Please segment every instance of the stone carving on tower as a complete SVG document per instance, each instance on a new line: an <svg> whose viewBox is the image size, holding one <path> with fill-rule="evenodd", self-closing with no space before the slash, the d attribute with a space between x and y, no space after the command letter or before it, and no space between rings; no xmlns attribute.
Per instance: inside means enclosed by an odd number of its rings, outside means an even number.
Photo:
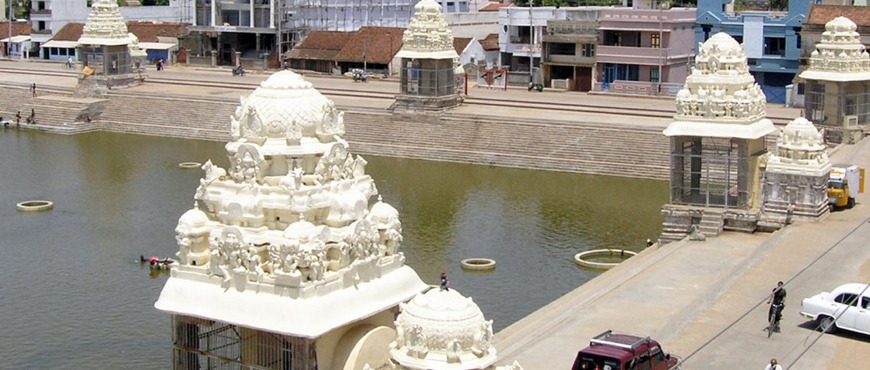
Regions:
<svg viewBox="0 0 870 370"><path fill-rule="evenodd" d="M422 291L426 286L411 268L404 265L405 258L400 249L402 229L398 211L380 198L373 179L366 173L366 161L348 150L349 145L342 137L345 130L343 113L299 75L290 71L281 71L273 75L248 96L243 98L230 121L231 141L225 145L230 165L223 169L210 161L203 165L205 173L195 194L195 207L182 215L176 229L178 262L156 306L162 310L211 319L293 336L316 338L335 328L382 313ZM293 319L283 312L292 312Z"/></svg>
<svg viewBox="0 0 870 370"><path fill-rule="evenodd" d="M816 220L826 215L829 211L827 189L828 179L831 165L821 133L805 118L801 117L792 121L780 132L775 153L768 157L764 178L764 201L762 218L758 226L768 230L775 230L781 228L795 220Z"/></svg>
<svg viewBox="0 0 870 370"><path fill-rule="evenodd" d="M863 101L865 92L870 88L870 56L861 42L856 24L845 17L837 17L825 24L825 30L810 57L808 63L808 68L798 76L805 80L805 117L818 127L824 129L823 135L826 142L835 143L854 143L860 140L870 127L870 108L865 104L850 104L849 101Z"/></svg>
<svg viewBox="0 0 870 370"><path fill-rule="evenodd" d="M427 292L419 294L410 302L400 305L401 312L396 319L395 325L397 333L395 341L390 345L391 358L403 368L416 369L483 369L493 364L497 359L496 350L491 344L493 333L492 320L486 321L479 307L469 298L465 297L453 289L432 289Z"/></svg>
<svg viewBox="0 0 870 370"><path fill-rule="evenodd" d="M83 28L79 42L85 44L102 44L110 40L117 40L130 41L128 29L121 15L116 0L94 0L91 6L91 10L86 23Z"/></svg>
<svg viewBox="0 0 870 370"><path fill-rule="evenodd" d="M776 131L765 110L766 98L748 68L743 46L726 33L718 33L700 45L692 72L676 96L674 121L663 131L671 140L671 203L664 206L662 212L665 218L662 240L667 242L681 239L694 231L713 237L726 230L755 231L760 207L759 196L759 163L766 153L765 136Z"/></svg>
<svg viewBox="0 0 870 370"><path fill-rule="evenodd" d="M825 30L810 57L807 70L814 71L826 71L838 73L870 73L870 57L860 39L856 24L847 18L840 16L828 22L825 26Z"/></svg>
<svg viewBox="0 0 870 370"><path fill-rule="evenodd" d="M453 47L453 35L442 13L441 5L433 0L421 0L415 7L415 14L410 20L407 28L403 34L403 43L402 50L422 52L424 53L439 52L446 52L455 51Z"/></svg>

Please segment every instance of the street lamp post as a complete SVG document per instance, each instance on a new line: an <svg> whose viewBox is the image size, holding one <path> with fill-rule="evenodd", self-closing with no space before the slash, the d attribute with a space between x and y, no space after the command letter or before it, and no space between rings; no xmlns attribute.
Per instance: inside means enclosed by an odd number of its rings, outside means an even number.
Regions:
<svg viewBox="0 0 870 370"><path fill-rule="evenodd" d="M533 0L529 0L529 15L530 31L530 35L529 60L530 63L529 68L529 75L530 79L529 81L530 87L534 82L533 74L534 48L535 43L534 41L535 35L533 24Z"/></svg>
<svg viewBox="0 0 870 370"><path fill-rule="evenodd" d="M13 15L12 6L13 0L8 0L9 2L9 6L8 27L8 33L6 51L7 57L11 58L10 50L12 42L12 21Z"/></svg>
<svg viewBox="0 0 870 370"><path fill-rule="evenodd" d="M670 7L667 1L660 0L657 2L659 10L659 50L658 73L657 84L658 96L663 94L662 88L663 70L664 49L663 30L663 11L666 7Z"/></svg>

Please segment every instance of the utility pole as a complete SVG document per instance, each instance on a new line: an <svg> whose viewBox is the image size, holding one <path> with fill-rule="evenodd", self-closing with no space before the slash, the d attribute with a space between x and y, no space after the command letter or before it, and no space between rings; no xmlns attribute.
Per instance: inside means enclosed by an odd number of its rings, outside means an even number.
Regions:
<svg viewBox="0 0 870 370"><path fill-rule="evenodd" d="M668 5L667 1L662 0L658 0L659 14L659 55L658 72L657 85L658 95L663 95L662 86L662 82L663 76L662 72L664 60L663 54L664 52L663 27L663 13L664 7Z"/></svg>
<svg viewBox="0 0 870 370"><path fill-rule="evenodd" d="M534 81L533 76L534 62L533 64L534 58L534 49L535 43L534 37L535 39L534 33L535 35L533 24L533 10L532 12L533 4L533 0L529 0L529 15L530 31L530 35L529 60L530 63L529 68L529 73L530 81L529 79L530 86Z"/></svg>
<svg viewBox="0 0 870 370"><path fill-rule="evenodd" d="M11 50L12 40L12 21L13 17L12 4L14 0L6 0L9 2L9 6L8 27L8 33L6 51L7 57L11 59L10 48Z"/></svg>
<svg viewBox="0 0 870 370"><path fill-rule="evenodd" d="M276 26L276 57L279 68L283 65L282 36L282 29L281 25L283 22L283 10L284 0L275 0L276 12L277 19Z"/></svg>

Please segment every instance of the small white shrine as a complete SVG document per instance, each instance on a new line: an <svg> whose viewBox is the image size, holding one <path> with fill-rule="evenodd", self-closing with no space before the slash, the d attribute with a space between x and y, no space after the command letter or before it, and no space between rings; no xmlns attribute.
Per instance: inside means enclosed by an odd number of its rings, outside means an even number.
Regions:
<svg viewBox="0 0 870 370"><path fill-rule="evenodd" d="M764 174L763 211L758 227L767 230L776 230L796 220L810 221L819 219L829 213L827 189L831 165L822 136L812 123L801 117L790 122L781 132L778 139L775 153L769 156Z"/></svg>
<svg viewBox="0 0 870 370"><path fill-rule="evenodd" d="M288 70L273 75L247 97L243 97L231 121L232 140L226 146L230 167L222 169L209 161L203 166L205 173L195 194L196 205L180 217L177 228L178 260L154 307L174 316L173 357L174 369L197 369L220 363L242 368L307 370L360 369L367 363L387 363L389 343L396 338L393 324L399 306L427 288L413 269L404 265L405 258L399 247L403 237L398 210L378 198L373 205L368 202L379 193L373 180L365 171L366 160L349 152L342 112L300 76Z"/></svg>
<svg viewBox="0 0 870 370"><path fill-rule="evenodd" d="M444 290L435 288L417 296L409 303L400 305L401 311L396 320L395 325L397 333L396 339L390 345L390 357L403 369L484 369L496 362L496 349L490 345L493 334L492 320L487 321L479 308L471 298L465 297L453 289Z"/></svg>
<svg viewBox="0 0 870 370"><path fill-rule="evenodd" d="M83 74L79 82L80 86L84 84L91 94L95 89L104 88L116 88L129 86L141 83L144 77L139 68L138 63L134 63L134 57L143 58L143 51L138 48L138 40L133 34L129 32L118 8L117 2L113 0L94 0L91 6L91 10L81 36L78 41L77 54L83 65Z"/></svg>
<svg viewBox="0 0 870 370"><path fill-rule="evenodd" d="M870 58L856 31L857 27L855 23L844 17L837 17L826 24L824 34L809 58L808 67L799 77L805 79L805 117L819 128L824 129L825 141L832 143L856 143L870 130L870 74Z"/></svg>
<svg viewBox="0 0 870 370"><path fill-rule="evenodd" d="M777 131L771 121L766 118L764 93L749 72L743 47L727 34L718 33L699 46L699 53L695 58L695 65L683 88L676 96L676 113L673 121L663 132L671 140L671 186L670 203L663 207L662 213L665 218L661 240L665 242L679 240L695 231L714 237L726 229L750 232L755 230L760 208L760 161L767 153L765 136Z"/></svg>
<svg viewBox="0 0 870 370"><path fill-rule="evenodd" d="M453 46L453 36L443 15L441 5L433 0L421 0L415 7L415 13L403 35L403 46L395 57L400 59L401 70L400 75L400 91L393 106L393 111L438 111L458 106L463 102L456 85L456 73L459 57Z"/></svg>

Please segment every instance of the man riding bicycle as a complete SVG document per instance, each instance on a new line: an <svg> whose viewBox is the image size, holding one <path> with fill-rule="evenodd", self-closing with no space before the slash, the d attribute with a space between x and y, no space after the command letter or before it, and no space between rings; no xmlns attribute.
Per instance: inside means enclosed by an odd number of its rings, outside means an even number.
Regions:
<svg viewBox="0 0 870 370"><path fill-rule="evenodd" d="M784 300L786 296L786 289L783 287L784 283L779 281L776 288L774 288L767 302L770 306L768 316L769 322L772 322L774 327L778 330L784 307Z"/></svg>

